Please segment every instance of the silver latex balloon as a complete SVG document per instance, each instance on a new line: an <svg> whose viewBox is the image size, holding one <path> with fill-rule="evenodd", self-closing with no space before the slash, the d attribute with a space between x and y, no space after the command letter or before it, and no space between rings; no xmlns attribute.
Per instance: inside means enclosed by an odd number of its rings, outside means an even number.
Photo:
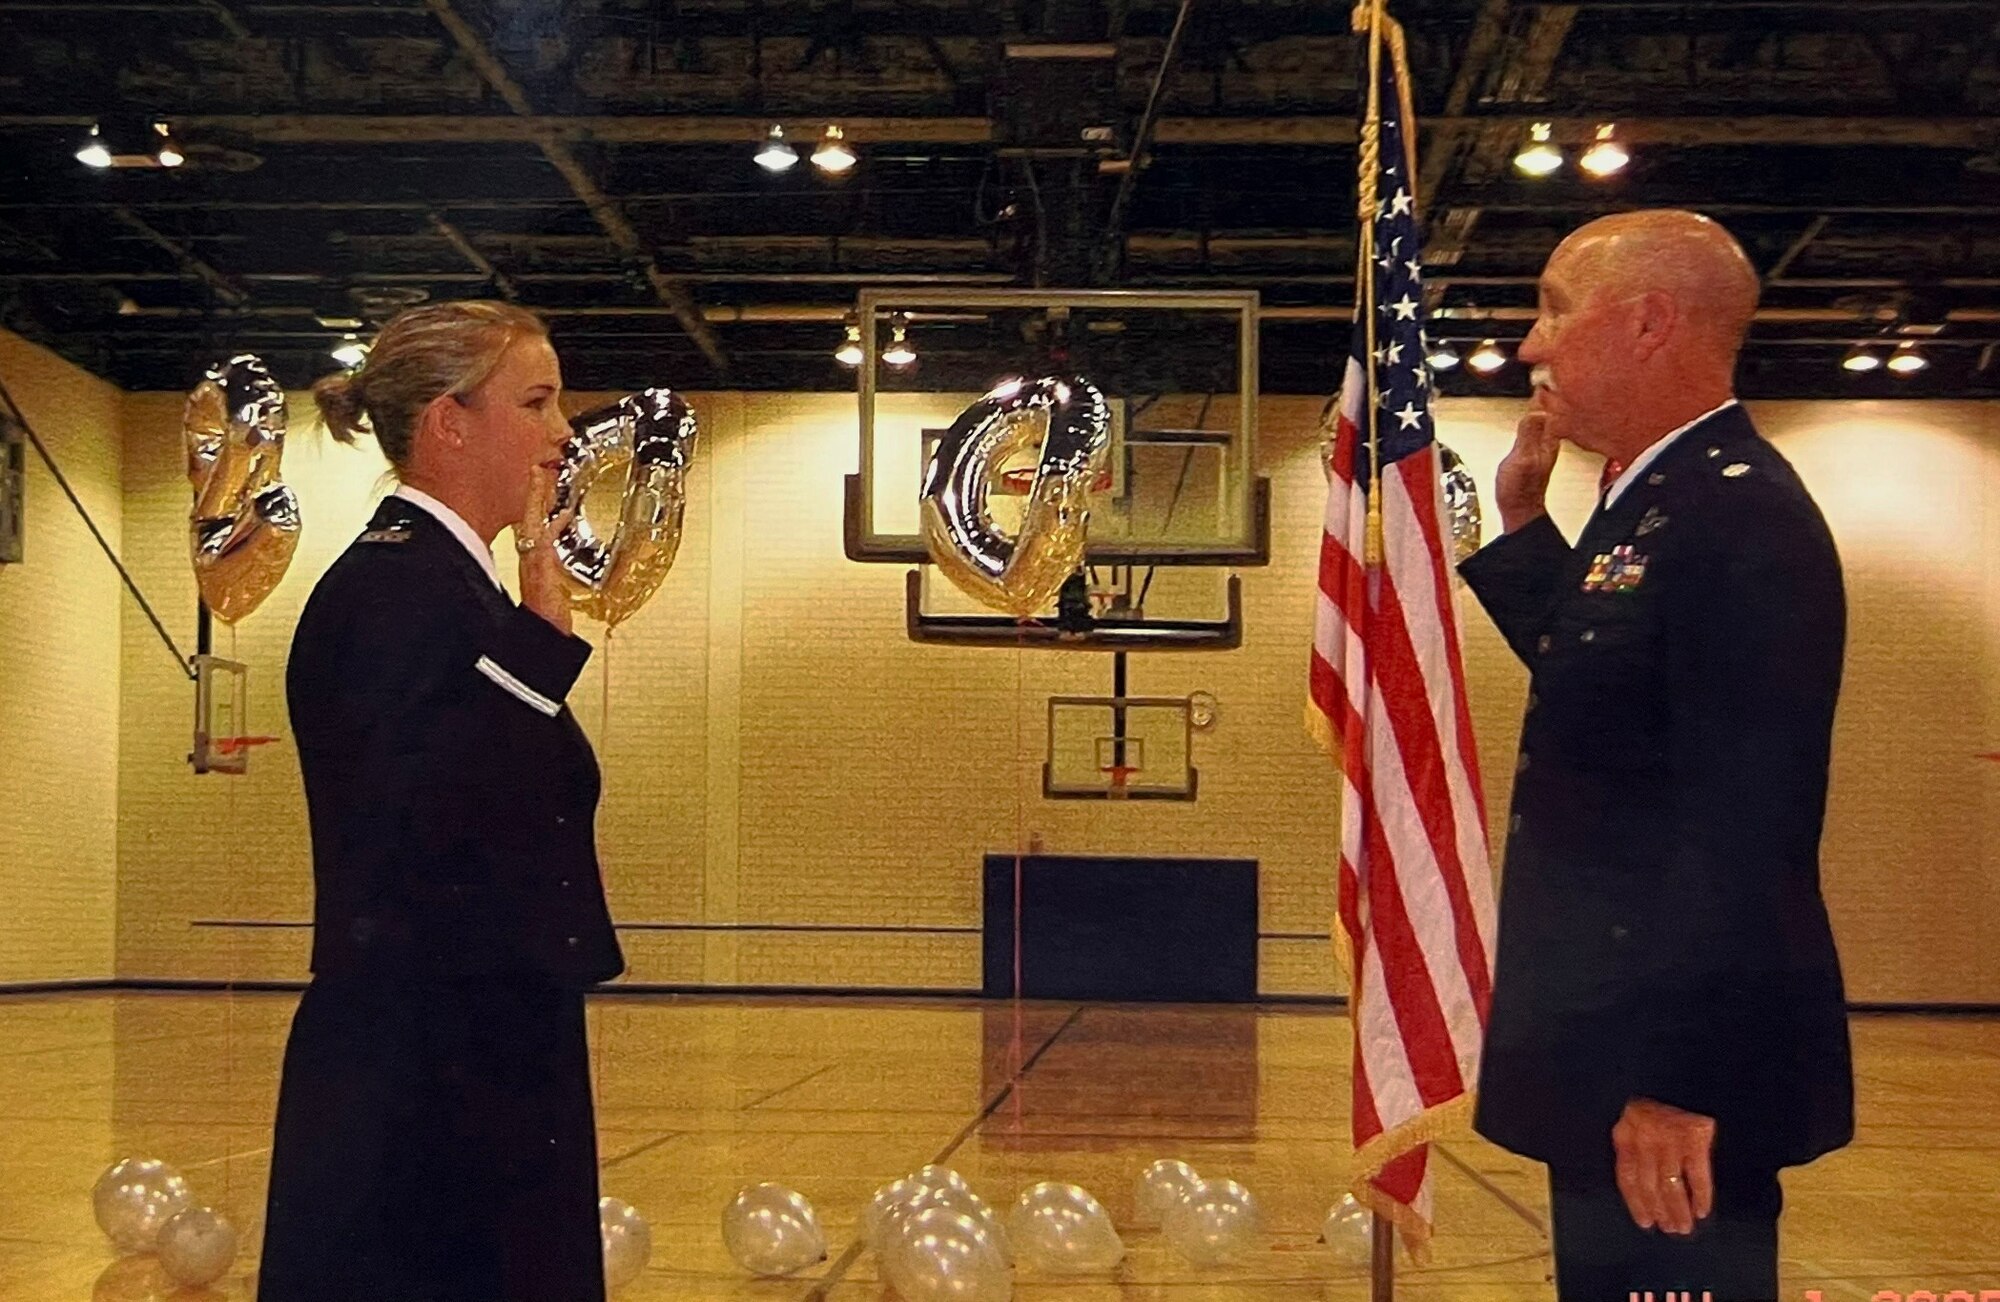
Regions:
<svg viewBox="0 0 2000 1302"><path fill-rule="evenodd" d="M965 409L937 442L925 470L920 506L926 545L932 562L966 593L988 606L1025 618L1044 608L1083 560L1089 516L1088 497L1109 450L1110 408L1102 393L1084 377L1068 375L1006 381ZM995 522L987 500L1010 455L1033 451L1037 464L1018 535L1010 538Z"/></svg>
<svg viewBox="0 0 2000 1302"><path fill-rule="evenodd" d="M722 1235L726 1250L737 1264L759 1276L775 1277L789 1275L826 1259L826 1241L813 1208L802 1195L773 1183L763 1183L740 1190L722 1212Z"/></svg>
<svg viewBox="0 0 2000 1302"><path fill-rule="evenodd" d="M629 1204L617 1198L601 1197L600 1202L600 1227L603 1251L606 1292L616 1291L639 1279L651 1254L651 1228L641 1214Z"/></svg>
<svg viewBox="0 0 2000 1302"><path fill-rule="evenodd" d="M892 1228L896 1212L908 1201L926 1188L913 1177L903 1177L877 1189L863 1212L862 1223L862 1238L870 1250L879 1253L883 1250L884 1237Z"/></svg>
<svg viewBox="0 0 2000 1302"><path fill-rule="evenodd" d="M1329 1210L1323 1223L1322 1240L1342 1265L1353 1268L1367 1268L1372 1264L1373 1222L1372 1214L1351 1194L1346 1194Z"/></svg>
<svg viewBox="0 0 2000 1302"><path fill-rule="evenodd" d="M1102 1204L1080 1186L1044 1181L1024 1191L1017 1200L1008 1220L1009 1238L1020 1261L1034 1268L1057 1273L1083 1274L1110 1271L1125 1255L1125 1247Z"/></svg>
<svg viewBox="0 0 2000 1302"><path fill-rule="evenodd" d="M1160 1159L1149 1164L1136 1179L1134 1193L1134 1223L1141 1228L1155 1228L1160 1225L1168 1209L1186 1198L1201 1184L1201 1178L1187 1162L1171 1159Z"/></svg>
<svg viewBox="0 0 2000 1302"><path fill-rule="evenodd" d="M564 444L550 521L573 508L576 514L553 542L576 610L615 627L651 598L672 566L681 541L686 498L686 478L698 441L698 420L684 399L667 388L650 388L573 418L571 436ZM606 498L616 500L616 513L606 528L592 518L606 513Z"/></svg>
<svg viewBox="0 0 2000 1302"><path fill-rule="evenodd" d="M923 1186L951 1188L965 1192L971 1192L971 1185L962 1175L950 1167L939 1164L927 1164L911 1174L910 1179Z"/></svg>
<svg viewBox="0 0 2000 1302"><path fill-rule="evenodd" d="M126 1158L113 1165L100 1176L93 1190L93 1208L97 1223L122 1253L150 1252L155 1248L159 1231L168 1220L189 1206L192 1198L186 1181L176 1169L154 1159Z"/></svg>
<svg viewBox="0 0 2000 1302"><path fill-rule="evenodd" d="M208 1207L190 1207L177 1213L163 1224L158 1234L156 1251L163 1269L175 1281L183 1286L200 1287L220 1279L234 1261L238 1248L238 1233L227 1219Z"/></svg>
<svg viewBox="0 0 2000 1302"><path fill-rule="evenodd" d="M1457 454L1440 442L1437 446L1439 456L1443 499L1456 562L1462 562L1480 549L1482 518L1476 481Z"/></svg>
<svg viewBox="0 0 2000 1302"><path fill-rule="evenodd" d="M1162 1224L1165 1237L1178 1253L1196 1266L1215 1266L1242 1259L1256 1249L1262 1230L1261 1211L1252 1193L1233 1180L1207 1180L1184 1201L1169 1209Z"/></svg>
<svg viewBox="0 0 2000 1302"><path fill-rule="evenodd" d="M1004 1302L1013 1294L1010 1273L997 1248L988 1241L974 1219L943 1207L931 1207L902 1222L896 1239L883 1259L884 1271L902 1302Z"/></svg>
<svg viewBox="0 0 2000 1302"><path fill-rule="evenodd" d="M253 612L283 577L295 551L302 524L297 496L279 479L287 425L286 400L282 389L258 357L244 352L211 366L185 402L183 420L187 473L196 497L190 513L190 552L202 600L218 619L231 624Z"/></svg>
<svg viewBox="0 0 2000 1302"><path fill-rule="evenodd" d="M926 1209L942 1208L965 1215L977 1223L984 1238L991 1242L1003 1259L1011 1264L1012 1254L1008 1236L1002 1221L986 1202L961 1181L957 1186L941 1183L928 1186L921 1186L889 1211L883 1233L889 1236L900 1234L905 1224Z"/></svg>

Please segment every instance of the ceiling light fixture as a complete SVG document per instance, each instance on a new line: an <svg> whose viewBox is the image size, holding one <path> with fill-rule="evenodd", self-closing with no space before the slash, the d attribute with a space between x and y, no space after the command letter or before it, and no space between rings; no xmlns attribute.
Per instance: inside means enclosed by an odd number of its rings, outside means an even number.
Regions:
<svg viewBox="0 0 2000 1302"><path fill-rule="evenodd" d="M1447 341L1432 346L1427 355L1427 361L1431 368L1438 371L1448 371L1458 366L1462 360L1458 352Z"/></svg>
<svg viewBox="0 0 2000 1302"><path fill-rule="evenodd" d="M844 326L844 338L833 354L835 360L848 367L858 367L863 361L865 356L858 321L850 314Z"/></svg>
<svg viewBox="0 0 2000 1302"><path fill-rule="evenodd" d="M1905 342L1899 346L1886 362L1887 369L1900 376L1912 375L1927 368L1928 361L1913 343Z"/></svg>
<svg viewBox="0 0 2000 1302"><path fill-rule="evenodd" d="M1882 366L1883 360L1879 355L1864 346L1857 344L1850 348L1843 358L1841 364L1844 370L1857 374L1875 371Z"/></svg>
<svg viewBox="0 0 2000 1302"><path fill-rule="evenodd" d="M811 158L814 165L826 172L836 174L843 173L855 166L858 160L856 154L846 143L843 130L836 124L829 124Z"/></svg>
<svg viewBox="0 0 2000 1302"><path fill-rule="evenodd" d="M1466 359L1468 366L1483 375L1490 375L1499 370L1507 364L1507 356L1494 339L1487 339Z"/></svg>
<svg viewBox="0 0 2000 1302"><path fill-rule="evenodd" d="M1552 144L1553 125L1548 122L1537 122L1531 127L1530 141L1513 159L1515 167L1530 176L1545 177L1560 169L1564 162L1563 153Z"/></svg>
<svg viewBox="0 0 2000 1302"><path fill-rule="evenodd" d="M917 353L908 337L907 317L900 312L892 316L892 339L881 355L883 362L892 366L906 366L916 361Z"/></svg>
<svg viewBox="0 0 2000 1302"><path fill-rule="evenodd" d="M353 333L347 333L330 351L330 356L345 369L352 370L358 367L368 356L369 346Z"/></svg>
<svg viewBox="0 0 2000 1302"><path fill-rule="evenodd" d="M773 123L763 143L754 156L754 161L766 170L774 174L786 171L793 167L799 160L796 150L785 141L782 125Z"/></svg>
<svg viewBox="0 0 2000 1302"><path fill-rule="evenodd" d="M1597 128L1594 142L1580 160L1580 165L1587 173L1600 178L1610 176L1624 169L1630 161L1630 154L1615 137L1615 124L1605 123Z"/></svg>

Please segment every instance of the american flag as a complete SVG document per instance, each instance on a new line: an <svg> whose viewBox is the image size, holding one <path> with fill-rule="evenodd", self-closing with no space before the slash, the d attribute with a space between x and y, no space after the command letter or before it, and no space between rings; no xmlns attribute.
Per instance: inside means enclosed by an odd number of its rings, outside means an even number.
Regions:
<svg viewBox="0 0 2000 1302"><path fill-rule="evenodd" d="M1482 794L1467 700L1424 330L1423 297L1404 70L1386 47L1381 55L1379 202L1367 226L1376 308L1372 357L1365 325L1364 285L1358 285L1355 328L1338 405L1320 560L1306 725L1341 767L1338 948L1349 973L1354 1048L1352 1094L1357 1196L1396 1225L1415 1252L1430 1236L1433 1206L1427 1143L1469 1113L1489 1007L1494 908ZM1382 560L1367 563L1369 495L1380 494ZM1372 366L1381 472L1371 464L1367 418Z"/></svg>

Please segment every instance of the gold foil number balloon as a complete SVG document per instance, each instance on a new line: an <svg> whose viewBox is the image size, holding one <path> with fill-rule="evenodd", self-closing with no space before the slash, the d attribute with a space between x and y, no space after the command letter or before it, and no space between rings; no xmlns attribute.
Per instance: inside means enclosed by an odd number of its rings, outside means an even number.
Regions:
<svg viewBox="0 0 2000 1302"><path fill-rule="evenodd" d="M551 520L573 507L575 515L553 543L570 587L572 607L613 627L630 616L653 595L673 564L681 541L688 471L698 439L698 420L683 398L665 388L651 388L572 419L570 439L565 443Z"/></svg>
<svg viewBox="0 0 2000 1302"><path fill-rule="evenodd" d="M93 1208L97 1223L122 1253L154 1251L161 1227L190 1204L191 1196L187 1182L177 1170L154 1159L127 1158L113 1165L100 1176L93 1189Z"/></svg>
<svg viewBox="0 0 2000 1302"><path fill-rule="evenodd" d="M920 507L925 540L931 559L961 590L988 606L1025 618L1044 608L1084 559L1090 489L1109 452L1110 410L1102 392L1080 376L1053 376L1005 382L963 411L939 441L926 467ZM1008 537L992 516L988 499L1010 456L1035 455L1034 475L1018 536Z"/></svg>
<svg viewBox="0 0 2000 1302"><path fill-rule="evenodd" d="M1442 495L1446 516L1454 546L1454 560L1461 563L1480 549L1482 520L1476 482L1457 454L1442 443L1438 443Z"/></svg>
<svg viewBox="0 0 2000 1302"><path fill-rule="evenodd" d="M302 520L297 497L279 478L286 428L286 405L283 390L255 355L239 354L211 367L185 403L183 422L188 475L196 496L190 517L191 557L202 599L217 618L232 624L254 611L282 579L296 548Z"/></svg>

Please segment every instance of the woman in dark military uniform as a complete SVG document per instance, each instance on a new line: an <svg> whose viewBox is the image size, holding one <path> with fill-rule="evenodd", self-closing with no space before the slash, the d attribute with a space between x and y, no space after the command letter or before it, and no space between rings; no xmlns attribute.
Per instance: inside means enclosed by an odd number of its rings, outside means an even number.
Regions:
<svg viewBox="0 0 2000 1302"><path fill-rule="evenodd" d="M288 704L308 798L316 891L312 979L294 1018L278 1103L259 1302L598 1302L603 1296L594 1123L582 991L623 971L596 864L593 824L600 783L590 745L563 702L592 649L574 634L544 520L565 425L559 409L561 369L539 320L500 304L452 303L415 308L385 326L364 366L315 389L327 428L344 443L370 428L402 484L314 589L296 631L287 673ZM499 585L490 541L511 524L521 553L519 606Z"/></svg>

